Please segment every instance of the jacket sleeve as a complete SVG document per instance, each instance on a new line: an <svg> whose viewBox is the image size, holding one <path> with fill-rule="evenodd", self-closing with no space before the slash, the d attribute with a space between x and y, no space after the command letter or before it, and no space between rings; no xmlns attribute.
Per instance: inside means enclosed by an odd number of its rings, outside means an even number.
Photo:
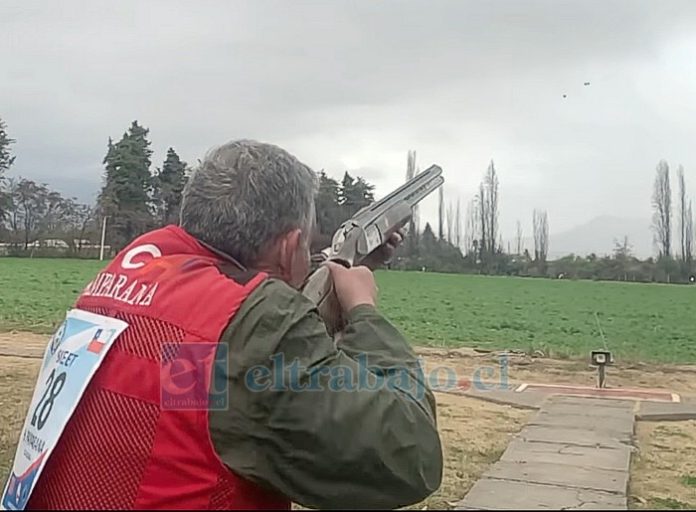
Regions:
<svg viewBox="0 0 696 512"><path fill-rule="evenodd" d="M229 350L227 376L230 407L227 411L211 411L211 436L220 457L237 474L280 492L302 506L316 508L396 508L420 502L440 486L442 475L442 451L436 423L435 399L424 377L418 360L402 335L371 306L359 306L349 313L349 326L338 341L330 338L318 313L306 298L279 281L268 280L248 298L226 332L222 341Z"/></svg>

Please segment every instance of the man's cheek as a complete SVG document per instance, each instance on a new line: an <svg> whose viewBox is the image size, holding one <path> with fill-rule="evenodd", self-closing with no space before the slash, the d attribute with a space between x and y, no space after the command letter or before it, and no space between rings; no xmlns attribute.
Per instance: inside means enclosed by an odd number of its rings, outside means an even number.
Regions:
<svg viewBox="0 0 696 512"><path fill-rule="evenodd" d="M311 259L309 251L299 250L295 256L292 271L292 281L291 285L296 288L299 288L304 282L309 274Z"/></svg>
<svg viewBox="0 0 696 512"><path fill-rule="evenodd" d="M300 268L300 275L301 281L305 280L309 274L311 267L311 256L308 250L302 260Z"/></svg>

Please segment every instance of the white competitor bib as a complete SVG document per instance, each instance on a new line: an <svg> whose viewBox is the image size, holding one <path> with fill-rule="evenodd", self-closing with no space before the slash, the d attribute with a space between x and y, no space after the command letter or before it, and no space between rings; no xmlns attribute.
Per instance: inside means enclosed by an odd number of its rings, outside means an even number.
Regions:
<svg viewBox="0 0 696 512"><path fill-rule="evenodd" d="M24 423L11 472L0 501L0 510L23 510L44 467L89 383L116 339L129 326L126 322L76 309L68 311L64 321L50 340L46 349L41 370L39 374L31 403Z"/></svg>

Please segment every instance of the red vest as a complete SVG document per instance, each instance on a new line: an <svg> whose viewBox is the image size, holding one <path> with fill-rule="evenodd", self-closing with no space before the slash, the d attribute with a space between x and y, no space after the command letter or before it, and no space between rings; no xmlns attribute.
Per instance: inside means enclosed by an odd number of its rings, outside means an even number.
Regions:
<svg viewBox="0 0 696 512"><path fill-rule="evenodd" d="M242 275L236 282L223 274L219 267L231 264L207 250L181 229L170 226L141 236L124 249L84 290L75 305L80 309L124 320L130 325L116 341L88 387L48 462L32 494L29 509L290 509L289 501L238 476L225 466L216 453L209 434L208 399L215 354L221 335L249 293L267 277L264 273Z"/></svg>

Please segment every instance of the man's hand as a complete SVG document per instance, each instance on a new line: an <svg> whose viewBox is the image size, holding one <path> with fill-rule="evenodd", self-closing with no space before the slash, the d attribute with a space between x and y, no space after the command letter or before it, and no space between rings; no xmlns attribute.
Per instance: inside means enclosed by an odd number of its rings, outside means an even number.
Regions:
<svg viewBox="0 0 696 512"><path fill-rule="evenodd" d="M390 262L398 246L402 243L404 236L404 230L402 229L392 234L388 241L370 254L363 260L362 264L372 270L375 270Z"/></svg>
<svg viewBox="0 0 696 512"><path fill-rule="evenodd" d="M343 311L347 314L357 306L365 304L376 306L377 288L372 271L368 268L364 266L359 266L350 268L346 268L338 263L328 262L326 264L330 269L337 297Z"/></svg>

